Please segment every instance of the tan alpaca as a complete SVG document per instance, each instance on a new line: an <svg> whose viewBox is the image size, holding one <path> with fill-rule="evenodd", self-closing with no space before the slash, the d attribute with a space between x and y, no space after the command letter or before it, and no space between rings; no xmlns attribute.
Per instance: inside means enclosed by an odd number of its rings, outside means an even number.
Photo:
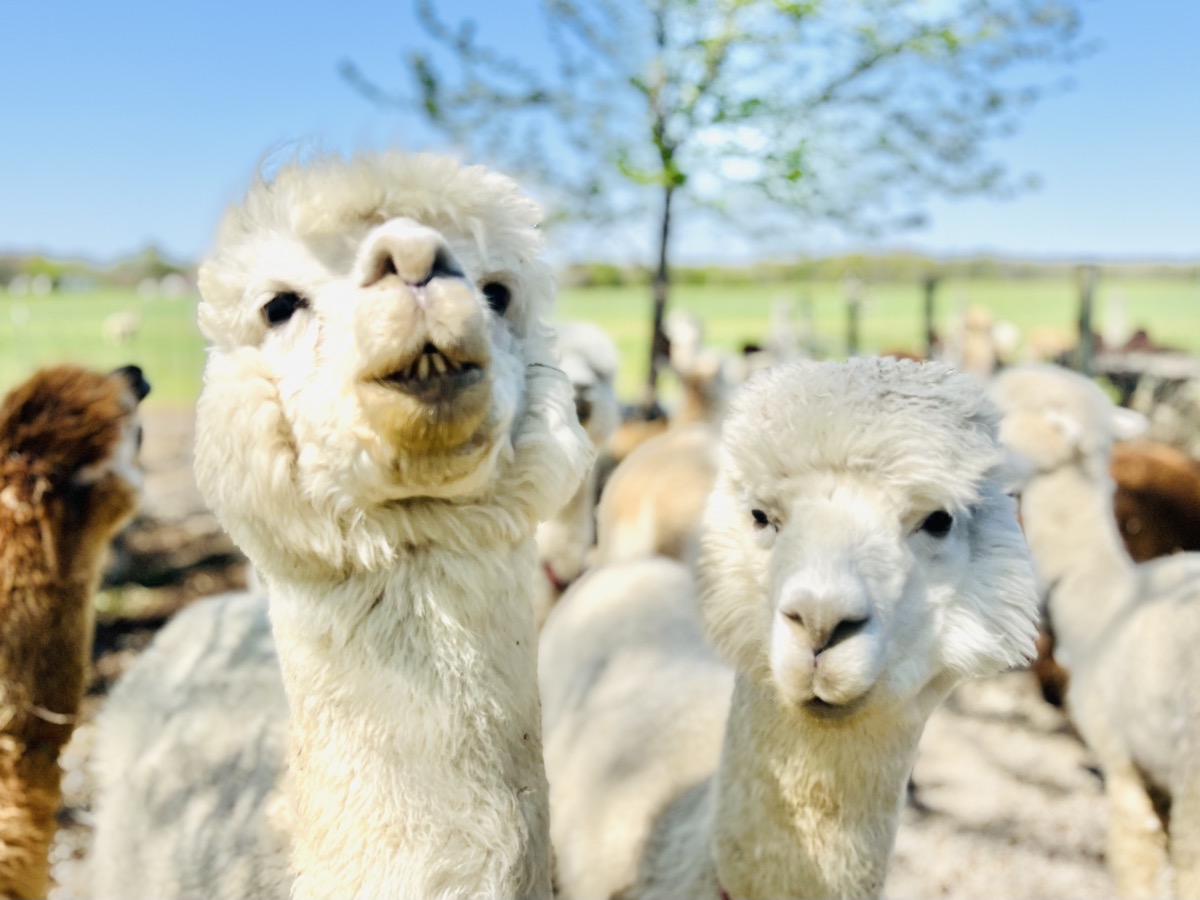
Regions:
<svg viewBox="0 0 1200 900"><path fill-rule="evenodd" d="M61 797L59 753L71 735L84 688L93 630L92 598L110 537L135 511L142 481L136 462L140 433L136 405L149 389L138 368L130 366L107 375L63 365L41 371L8 394L0 408L0 897L12 898L45 897L49 886L48 857Z"/></svg>

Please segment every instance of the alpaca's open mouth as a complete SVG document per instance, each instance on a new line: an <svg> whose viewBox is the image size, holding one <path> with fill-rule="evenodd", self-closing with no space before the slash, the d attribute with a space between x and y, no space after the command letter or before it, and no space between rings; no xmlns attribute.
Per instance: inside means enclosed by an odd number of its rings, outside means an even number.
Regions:
<svg viewBox="0 0 1200 900"><path fill-rule="evenodd" d="M409 363L376 379L382 385L429 402L449 399L461 391L481 381L484 376L484 368L472 360L457 360L441 351L431 343L427 343L420 353Z"/></svg>

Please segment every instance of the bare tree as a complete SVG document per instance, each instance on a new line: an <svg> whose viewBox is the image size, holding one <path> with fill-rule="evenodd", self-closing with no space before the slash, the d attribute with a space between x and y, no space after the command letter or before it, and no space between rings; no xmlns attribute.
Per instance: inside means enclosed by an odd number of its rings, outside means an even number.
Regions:
<svg viewBox="0 0 1200 900"><path fill-rule="evenodd" d="M1025 109L1054 84L1054 66L1070 62L1086 49L1074 0L542 0L540 12L551 64L534 66L514 48L504 52L481 40L473 20L447 21L430 0L415 0L425 46L408 54L409 88L392 93L349 61L341 65L344 76L379 104L421 114L450 140L539 184L558 215L595 222L656 222L657 250L653 277L654 331L645 403L654 404L658 370L665 348L661 325L668 298L674 222L680 215L718 214L752 233L795 234L806 224L824 220L867 235L921 223L923 205L934 195L1001 194L1027 188L1033 179L1010 175L993 151L994 139L1013 131Z"/></svg>

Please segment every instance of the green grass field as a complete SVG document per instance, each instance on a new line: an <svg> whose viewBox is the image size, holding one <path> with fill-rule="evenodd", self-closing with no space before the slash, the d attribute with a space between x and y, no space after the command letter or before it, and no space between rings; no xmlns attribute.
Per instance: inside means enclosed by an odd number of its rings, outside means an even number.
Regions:
<svg viewBox="0 0 1200 900"><path fill-rule="evenodd" d="M98 368L112 368L134 362L143 368L154 389L148 402L179 407L193 403L198 395L204 355L202 339L195 323L196 297L144 300L132 291L97 291L86 293L53 295L41 298L0 295L0 389L5 390L31 374L38 366L61 362L71 362ZM142 322L136 336L121 345L105 338L104 322L112 315L127 311L139 313Z"/></svg>
<svg viewBox="0 0 1200 900"><path fill-rule="evenodd" d="M96 367L113 367L132 362L141 365L154 385L153 405L189 406L198 395L204 347L195 324L195 298L144 300L132 292L101 291L37 298L0 295L0 390L5 390L42 365L66 360ZM678 286L671 302L704 316L709 342L729 349L764 338L774 303L787 300L795 311L810 303L816 336L829 355L845 354L846 317L844 291L838 282L744 286ZM1037 327L1068 335L1074 331L1078 291L1072 280L998 280L944 281L938 292L938 325L945 332L956 309L968 304L985 306L1026 333ZM1128 279L1106 275L1098 286L1095 328L1101 331L1113 300L1122 299L1129 328L1146 327L1157 340L1200 354L1200 281ZM624 399L634 400L644 379L649 333L649 289L640 287L565 289L559 298L559 318L592 320L609 331L621 350L623 363L618 389ZM922 294L918 285L881 284L868 286L860 327L861 352L920 347L922 336ZM136 311L142 326L132 339L120 345L104 338L104 321L121 311Z"/></svg>
<svg viewBox="0 0 1200 900"><path fill-rule="evenodd" d="M772 306L778 301L789 301L797 314L803 303L811 303L813 328L820 344L830 356L844 355L846 347L846 302L842 286L834 281L795 285L725 286L680 286L673 290L672 305L700 314L706 322L706 338L712 343L734 351L744 342L762 340L769 325ZM937 327L945 335L956 310L965 305L986 306L997 318L1009 320L1025 334L1034 329L1047 329L1068 338L1077 331L1078 290L1073 280L979 280L942 283L937 294ZM1094 328L1101 331L1109 303L1120 298L1128 328L1146 327L1158 341L1200 354L1200 283L1177 280L1128 280L1109 278L1098 284ZM619 345L623 363L618 390L623 398L635 398L644 379L649 340L649 290L642 288L564 290L559 301L560 318L590 320L604 327ZM881 284L868 287L860 321L860 353L923 347L923 290L916 284Z"/></svg>

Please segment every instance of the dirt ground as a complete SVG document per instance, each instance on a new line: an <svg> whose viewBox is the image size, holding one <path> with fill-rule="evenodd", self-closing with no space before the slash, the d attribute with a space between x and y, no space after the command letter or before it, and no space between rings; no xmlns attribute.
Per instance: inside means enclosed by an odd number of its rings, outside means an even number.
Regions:
<svg viewBox="0 0 1200 900"><path fill-rule="evenodd" d="M1062 714L1043 701L1029 673L1017 672L964 685L932 718L925 733L914 774L914 790L903 818L885 894L889 898L1100 898L1113 896L1113 886L1104 866L1103 849L1106 814L1099 774ZM80 884L80 863L90 840L92 798L87 766L92 730L90 719L103 703L104 693L171 613L195 597L245 585L245 563L204 508L191 476L191 411L148 414L143 455L148 474L143 514L118 544L104 597L113 609L99 620L96 648L96 671L83 722L63 757L65 803L53 856L55 878L62 884ZM57 888L51 897L72 896L65 888Z"/></svg>

